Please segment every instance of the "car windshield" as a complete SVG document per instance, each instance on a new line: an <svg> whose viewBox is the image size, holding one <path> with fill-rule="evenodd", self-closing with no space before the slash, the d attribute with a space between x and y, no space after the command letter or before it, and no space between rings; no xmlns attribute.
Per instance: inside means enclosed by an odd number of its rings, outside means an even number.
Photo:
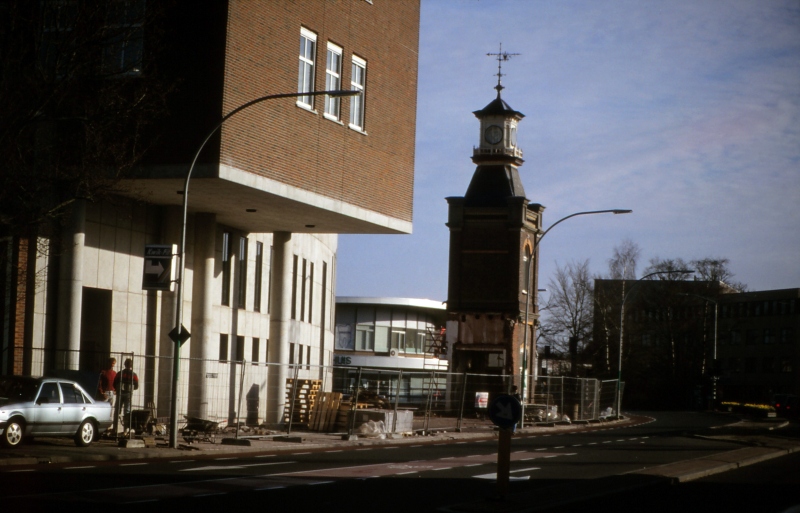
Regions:
<svg viewBox="0 0 800 513"><path fill-rule="evenodd" d="M38 382L28 379L24 379L9 377L7 378L0 378L0 406L10 404L33 401L38 389Z"/></svg>

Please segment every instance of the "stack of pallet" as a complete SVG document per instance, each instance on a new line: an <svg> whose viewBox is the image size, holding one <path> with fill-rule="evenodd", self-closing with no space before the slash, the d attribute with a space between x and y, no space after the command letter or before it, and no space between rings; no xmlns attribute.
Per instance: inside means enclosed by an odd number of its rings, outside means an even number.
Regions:
<svg viewBox="0 0 800 513"><path fill-rule="evenodd" d="M348 421L349 417L349 412L354 409L351 401L346 403L341 403L337 412L336 419L335 428L337 432L344 432L349 430L350 426ZM365 409L372 408L372 405L367 403L358 403L355 409Z"/></svg>
<svg viewBox="0 0 800 513"><path fill-rule="evenodd" d="M315 400L321 388L321 380L302 379L298 379L296 384L293 378L287 378L286 382L285 397L285 401L284 422L288 423L290 415L293 415L291 420L293 425L308 425L310 420L310 415L314 406ZM294 396L294 407L292 410L292 399Z"/></svg>
<svg viewBox="0 0 800 513"><path fill-rule="evenodd" d="M342 393L330 392L324 392L317 395L311 414L309 426L309 430L324 432L330 432L334 430L338 412L341 403Z"/></svg>

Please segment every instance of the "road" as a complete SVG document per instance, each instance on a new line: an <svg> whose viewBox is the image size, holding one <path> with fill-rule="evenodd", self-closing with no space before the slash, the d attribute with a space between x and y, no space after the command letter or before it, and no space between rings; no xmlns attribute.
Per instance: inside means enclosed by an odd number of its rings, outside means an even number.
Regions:
<svg viewBox="0 0 800 513"><path fill-rule="evenodd" d="M293 509L388 511L432 511L457 504L480 501L494 494L497 439L368 446L334 450L326 449L218 458L188 457L168 461L160 460L47 465L2 472L5 505L32 511L111 504L115 510L164 511L172 509L207 511L271 504L291 505ZM563 495L564 511L570 511L576 490L600 487L602 499L590 500L593 511L604 505L616 504L615 511L667 511L664 501L649 505L656 493L685 498L692 507L691 496L715 489L713 485L646 486L631 486L631 478L622 474L667 463L691 459L741 448L735 443L686 437L681 434L722 423L719 415L699 413L657 413L644 417L639 425L617 429L600 427L568 433L513 438L510 493L535 492ZM723 475L750 475L751 481L766 473L744 474L748 467ZM619 503L630 504L634 497L639 509L619 509ZM796 495L797 486L786 490L784 504ZM675 489L692 490L686 497L674 494ZM796 454L775 460L798 461ZM613 490L626 490L624 494L613 495Z"/></svg>

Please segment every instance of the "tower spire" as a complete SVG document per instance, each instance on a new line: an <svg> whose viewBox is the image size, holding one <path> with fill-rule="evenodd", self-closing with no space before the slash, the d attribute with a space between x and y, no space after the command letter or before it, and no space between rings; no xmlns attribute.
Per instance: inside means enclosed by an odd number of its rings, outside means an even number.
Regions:
<svg viewBox="0 0 800 513"><path fill-rule="evenodd" d="M518 53L510 53L502 51L502 43L500 43L498 53L488 53L485 55L495 57L498 62L498 72L496 75L498 78L498 84L493 88L497 89L498 97L499 99L501 91L504 87L501 83L502 76L506 76L501 72L502 68L502 62L509 61L511 57L521 55Z"/></svg>

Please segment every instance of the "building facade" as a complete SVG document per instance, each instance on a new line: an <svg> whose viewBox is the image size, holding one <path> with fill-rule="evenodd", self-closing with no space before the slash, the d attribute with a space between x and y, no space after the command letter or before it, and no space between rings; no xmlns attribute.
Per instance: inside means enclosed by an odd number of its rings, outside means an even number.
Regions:
<svg viewBox="0 0 800 513"><path fill-rule="evenodd" d="M743 401L767 404L775 393L799 394L800 388L796 367L800 362L800 313L797 308L800 289L773 290L740 293L721 282L687 281L629 281L624 283L626 295L622 345L622 378L625 383L625 403L628 407L647 408L701 408L720 401ZM593 339L582 358L590 364L594 376L616 378L618 371L623 280L595 280L595 303Z"/></svg>
<svg viewBox="0 0 800 513"><path fill-rule="evenodd" d="M180 85L168 100L172 116L165 121L164 136L140 168L118 185L118 198L101 203L78 201L63 235L65 246L46 253L33 251L34 241L7 241L3 249L12 257L4 268L3 373L38 374L54 366L95 371L110 352L136 353L136 370L145 385L142 403L154 402L160 416L168 410L173 342L168 335L175 327L175 290L148 290L142 287L143 275L158 263L145 258L145 245L179 246L184 221L182 210L184 181L195 152L222 116L251 100L268 94L353 89L363 93L353 97L306 96L262 102L238 113L212 134L198 159L189 185L186 230L183 324L192 335L180 351L192 360L179 408L191 415L205 418L224 416L207 398L208 362L251 361L279 364L331 365L333 361L337 233L411 233L412 211L419 1L373 3L360 0L337 1L213 1L200 9L180 1L163 16L167 50L159 54L159 69ZM282 422L286 368L270 371L267 423ZM27 268L28 280L15 285L9 277ZM304 377L315 377L316 371L304 366ZM146 45L139 55L149 58ZM28 294L15 294L21 285Z"/></svg>
<svg viewBox="0 0 800 513"><path fill-rule="evenodd" d="M448 363L444 338L444 328L446 321L445 303L426 299L394 298L336 297L335 350L334 357L333 390L347 394L353 391L360 376L360 387L386 397L398 396L403 403L424 402L425 388L430 371L448 372ZM446 381L443 377L436 383L444 391Z"/></svg>

